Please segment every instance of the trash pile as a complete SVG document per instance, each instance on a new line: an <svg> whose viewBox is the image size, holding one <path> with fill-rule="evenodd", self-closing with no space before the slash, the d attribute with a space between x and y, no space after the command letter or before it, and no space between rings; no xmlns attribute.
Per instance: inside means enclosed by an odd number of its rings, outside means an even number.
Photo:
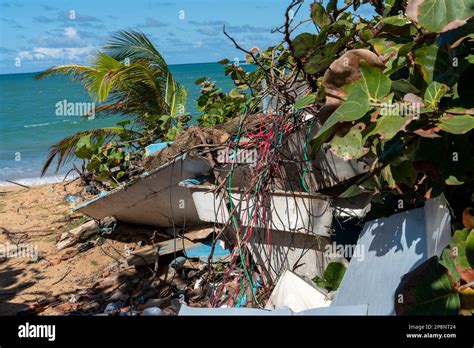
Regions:
<svg viewBox="0 0 474 348"><path fill-rule="evenodd" d="M128 251L114 275L98 280L90 290L84 291L66 305L64 312L110 315L278 315L395 314L394 296L401 277L431 257L440 254L450 239L450 215L443 197L429 200L425 207L402 212L385 219L369 220L370 197L363 193L349 197L336 197L330 192L341 191L340 186L368 171L368 164L354 160L346 161L329 152L321 152L311 160L309 141L320 124L308 113L299 112L290 114L243 114L239 121L216 130L196 126L179 135L175 143L159 143L148 146L146 162L147 172L137 179L109 192L102 192L93 199L75 207L76 211L95 219L62 235L57 245L58 250L83 242L93 233L99 233L102 238L121 239L125 229L130 235L141 230L137 249ZM357 245L340 239L343 235L360 235ZM81 247L95 247L84 242Z"/></svg>

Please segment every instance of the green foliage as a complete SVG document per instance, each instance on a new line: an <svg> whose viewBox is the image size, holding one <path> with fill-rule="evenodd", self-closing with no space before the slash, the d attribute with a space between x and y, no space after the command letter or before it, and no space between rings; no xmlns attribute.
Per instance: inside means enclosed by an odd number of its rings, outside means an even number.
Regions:
<svg viewBox="0 0 474 348"><path fill-rule="evenodd" d="M449 247L444 250L440 260L436 257L430 259L416 269L405 276L396 292L395 301L397 314L445 315L465 314L470 315L474 312L473 292L474 286L473 254L474 250L474 230L463 229L455 232Z"/></svg>
<svg viewBox="0 0 474 348"><path fill-rule="evenodd" d="M339 262L330 262L327 267L322 278L317 276L313 280L319 287L324 288L330 291L337 290L344 276L346 270L346 266Z"/></svg>
<svg viewBox="0 0 474 348"><path fill-rule="evenodd" d="M396 293L396 302L397 314L402 315L455 315L459 314L461 304L459 294L453 290L452 281L445 269L438 261L436 257L428 260L416 270L406 275Z"/></svg>
<svg viewBox="0 0 474 348"><path fill-rule="evenodd" d="M196 81L200 86L201 95L197 100L197 107L202 113L198 120L200 125L209 126L220 124L231 118L238 116L248 101L247 95L241 92L240 88L234 88L228 93L224 93L221 89L216 87L214 83L203 78Z"/></svg>
<svg viewBox="0 0 474 348"><path fill-rule="evenodd" d="M87 169L93 173L96 180L115 186L120 182L128 180L135 172L139 171L138 162L144 151L144 147L157 140L169 141L175 138L179 130L185 129L190 118L185 109L187 93L183 86L174 80L166 63L161 55L145 35L135 31L123 31L114 35L98 54L91 66L75 65L64 65L51 68L39 74L36 78L41 78L55 74L61 74L82 83L93 99L102 103L95 108L97 115L126 115L127 120L118 122L116 126L77 133L53 145L42 172L44 174L56 156L58 160L57 169L74 155L87 161ZM140 132L132 130L139 128Z"/></svg>
<svg viewBox="0 0 474 348"><path fill-rule="evenodd" d="M468 73L474 70L471 57L474 50L474 41L471 36L473 26L474 0L409 0L407 1L369 1L379 15L369 20L338 11L336 1L325 8L320 4L311 5L313 22L321 29L315 33L301 33L294 38L294 58L303 62L305 76L308 80L317 79L324 73L324 79L314 87L312 105L330 105L334 110L319 129L312 142L314 155L324 143L330 143L332 151L345 159L359 159L372 164L369 177L379 183L375 186L370 182L361 182L359 186L382 195L395 190L399 194L410 194L416 190L422 198L435 187L439 191L455 185L471 185L473 181L473 166L469 154L472 144L466 141L474 128L474 106L468 96L473 86L466 80ZM358 7L358 2L349 0L345 3ZM392 144L400 144L396 153ZM417 184L424 177L424 185Z"/></svg>

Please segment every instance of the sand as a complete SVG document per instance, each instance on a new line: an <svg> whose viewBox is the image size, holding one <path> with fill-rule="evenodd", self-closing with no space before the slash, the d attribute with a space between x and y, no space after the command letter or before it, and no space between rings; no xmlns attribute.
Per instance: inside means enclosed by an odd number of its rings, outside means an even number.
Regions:
<svg viewBox="0 0 474 348"><path fill-rule="evenodd" d="M70 204L65 198L65 194L83 195L83 189L75 181L67 183L51 184L23 188L18 186L0 187L0 246L5 254L5 248L17 245L23 246L24 253L16 256L10 252L10 256L0 258L0 315L15 315L30 304L43 301L50 303L41 314L60 314L53 304L73 299L80 290L89 289L96 282L108 276L114 269L123 268L124 253L122 253L128 245L117 241L107 240L101 245L80 253L69 259L64 260L64 255L76 251L79 245L60 251L56 251L56 241L61 234L86 221L86 218L72 211L74 204ZM33 259L37 250L38 260ZM83 198L90 199L90 195Z"/></svg>

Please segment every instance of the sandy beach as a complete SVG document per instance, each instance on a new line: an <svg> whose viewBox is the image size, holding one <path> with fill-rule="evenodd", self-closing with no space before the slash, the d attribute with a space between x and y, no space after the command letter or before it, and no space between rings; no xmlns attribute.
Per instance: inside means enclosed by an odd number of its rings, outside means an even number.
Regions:
<svg viewBox="0 0 474 348"><path fill-rule="evenodd" d="M76 182L51 184L25 188L17 186L0 186L0 247L5 251L20 246L27 247L29 251L37 252L38 257L18 253L12 257L0 257L0 315L15 315L29 307L30 311L43 314L63 314L73 308L75 294L89 289L97 282L107 277L117 269L118 260L122 257L118 251L124 250L125 243L108 240L99 247L95 247L83 252L77 253L77 246L57 251L56 242L61 234L83 223L86 218L72 212L72 205L63 197L67 194L81 194L82 188ZM55 305L65 302L71 306L56 306Z"/></svg>

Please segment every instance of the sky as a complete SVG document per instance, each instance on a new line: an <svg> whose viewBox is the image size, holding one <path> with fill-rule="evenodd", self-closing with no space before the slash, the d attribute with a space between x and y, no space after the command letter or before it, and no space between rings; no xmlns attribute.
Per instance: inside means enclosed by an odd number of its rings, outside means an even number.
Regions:
<svg viewBox="0 0 474 348"><path fill-rule="evenodd" d="M112 34L120 30L131 29L140 30L148 36L169 64L180 64L214 62L224 58L243 60L244 56L222 32L222 26L226 24L226 31L244 47L251 48L255 46L263 49L281 41L282 35L278 33L271 34L272 29L284 23L284 12L290 1L286 0L0 0L0 74L34 72L43 70L55 65L72 63L79 64L90 63L94 55ZM312 1L307 0L295 20L309 17L309 6ZM314 31L313 23L307 23L300 29Z"/></svg>

